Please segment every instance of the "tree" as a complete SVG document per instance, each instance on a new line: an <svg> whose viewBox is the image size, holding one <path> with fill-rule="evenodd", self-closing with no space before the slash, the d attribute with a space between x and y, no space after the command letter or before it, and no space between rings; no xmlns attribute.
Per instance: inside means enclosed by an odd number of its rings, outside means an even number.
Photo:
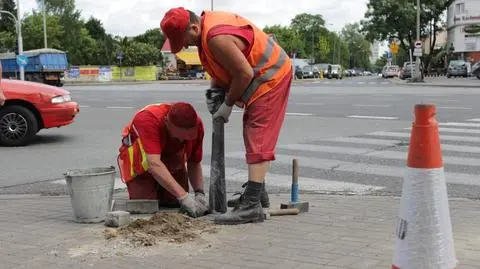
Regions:
<svg viewBox="0 0 480 269"><path fill-rule="evenodd" d="M22 26L22 32L24 44L24 50L30 50L34 49L43 48L44 44L43 23L43 15L34 11L33 10L33 14L27 16L23 19ZM48 15L46 19L47 25L47 30L49 42L49 47L57 49L63 49L62 38L64 34L64 30L59 21L59 17Z"/></svg>
<svg viewBox="0 0 480 269"><path fill-rule="evenodd" d="M309 54L312 59L316 59L315 50L317 44L321 36L325 35L329 32L325 27L325 21L322 16L323 15L315 14L302 13L295 16L292 20L290 25L291 29L295 32L299 39L304 41L305 47L305 51Z"/></svg>
<svg viewBox="0 0 480 269"><path fill-rule="evenodd" d="M288 53L296 52L296 57L300 57L299 58L307 56L305 52L305 46L297 33L291 28L278 25L274 25L272 26L267 26L262 30L265 32L274 34L277 39L277 41L282 48Z"/></svg>
<svg viewBox="0 0 480 269"><path fill-rule="evenodd" d="M342 31L342 35L347 43L348 49L351 54L351 60L349 66L350 68L361 67L359 68L370 69L370 63L371 49L370 51L371 44L364 36L361 32L361 27L359 23L345 25Z"/></svg>
<svg viewBox="0 0 480 269"><path fill-rule="evenodd" d="M362 21L363 30L367 35L368 41L379 40L390 40L396 38L401 41L401 47L406 51L413 50L416 37L416 6L415 1L399 0L370 0L367 4L367 11L365 15L366 20ZM435 45L436 32L441 28L441 16L446 9L452 4L454 0L421 0L421 19L420 23L421 37L432 35L432 40L430 46L432 52Z"/></svg>
<svg viewBox="0 0 480 269"><path fill-rule="evenodd" d="M106 34L106 32L101 21L91 16L89 20L85 23L85 27L88 31L91 37L97 40L102 40L105 38Z"/></svg>
<svg viewBox="0 0 480 269"><path fill-rule="evenodd" d="M5 14L1 14L0 23L0 32L6 32L15 34L16 32L16 28L15 23L13 19L10 15ZM14 1L15 0L1 0L0 3L0 10L7 11L11 13L16 17L17 13L16 5Z"/></svg>
<svg viewBox="0 0 480 269"><path fill-rule="evenodd" d="M0 53L10 52L14 52L17 37L16 34L10 32L4 31L2 32L0 32Z"/></svg>
<svg viewBox="0 0 480 269"><path fill-rule="evenodd" d="M162 47L165 40L165 38L161 32L158 28L153 28L155 29L150 29L148 30L144 33L135 37L134 36L134 41L142 43L149 44L159 49Z"/></svg>

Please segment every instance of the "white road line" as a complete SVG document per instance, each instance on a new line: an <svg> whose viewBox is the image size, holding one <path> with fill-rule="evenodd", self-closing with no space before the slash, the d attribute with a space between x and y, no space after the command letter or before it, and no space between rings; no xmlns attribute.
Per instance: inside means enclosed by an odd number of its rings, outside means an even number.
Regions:
<svg viewBox="0 0 480 269"><path fill-rule="evenodd" d="M279 145L278 148L292 150L308 151L310 152L329 153L352 154L352 155L359 154L364 154L370 151L372 151L372 149L363 148L343 147L329 146L325 146L310 144L288 144L286 145Z"/></svg>
<svg viewBox="0 0 480 269"><path fill-rule="evenodd" d="M325 105L324 103L308 102L296 102L295 105L313 105L318 106L316 105L320 106Z"/></svg>
<svg viewBox="0 0 480 269"><path fill-rule="evenodd" d="M452 122L446 122L444 123L439 123L440 126L451 126L468 127L480 127L480 123L468 123Z"/></svg>
<svg viewBox="0 0 480 269"><path fill-rule="evenodd" d="M79 105L80 108L88 108L91 106L87 105Z"/></svg>
<svg viewBox="0 0 480 269"><path fill-rule="evenodd" d="M362 138L350 137L336 137L334 138L327 139L327 141L338 142L350 143L359 144L380 145L381 146L395 146L393 145L403 142L399 140L375 139Z"/></svg>
<svg viewBox="0 0 480 269"><path fill-rule="evenodd" d="M384 105L368 104L355 104L352 106L357 107L380 107L387 108L392 106L390 105Z"/></svg>
<svg viewBox="0 0 480 269"><path fill-rule="evenodd" d="M287 112L286 115L289 116L311 116L314 114L306 113L299 113L291 112Z"/></svg>
<svg viewBox="0 0 480 269"><path fill-rule="evenodd" d="M400 151L374 151L373 149L365 148L342 147L328 146L323 146L308 144L291 144L287 145L281 145L277 147L279 148L293 150L297 150L315 152L334 153L352 155L362 155L375 157L379 157L387 159L391 159L406 160L408 153ZM472 158L448 156L443 155L444 162L448 164L461 165L480 166L480 158Z"/></svg>
<svg viewBox="0 0 480 269"><path fill-rule="evenodd" d="M439 129L440 133L443 132L457 133L476 134L480 134L480 129L468 129L454 128L450 128L440 127ZM411 127L407 127L409 128L405 128L403 129L411 130Z"/></svg>
<svg viewBox="0 0 480 269"><path fill-rule="evenodd" d="M476 142L480 142L480 137L472 137L458 136L444 135L440 135L440 139L444 141L457 141ZM381 136L395 137L410 138L411 134L409 133L389 132L380 131L380 132L369 133L368 135Z"/></svg>
<svg viewBox="0 0 480 269"><path fill-rule="evenodd" d="M459 157L451 156L447 156L443 155L443 160L445 164L460 165L476 166L480 166L480 159L476 158ZM387 159L406 160L407 160L408 153L406 152L392 151L375 151L377 152L372 152L364 154L367 156L378 157Z"/></svg>
<svg viewBox="0 0 480 269"><path fill-rule="evenodd" d="M105 108L112 109L133 109L133 107L121 106L108 106Z"/></svg>
<svg viewBox="0 0 480 269"><path fill-rule="evenodd" d="M307 113L301 113L291 112L287 112L286 115L289 116L312 116L315 114ZM231 112L236 113L243 113L243 110L234 110Z"/></svg>
<svg viewBox="0 0 480 269"><path fill-rule="evenodd" d="M444 106L437 106L438 109L444 109L459 110L470 110L473 108L467 107L460 107Z"/></svg>
<svg viewBox="0 0 480 269"><path fill-rule="evenodd" d="M349 118L366 119L378 119L389 120L393 120L398 119L398 117L394 117L378 116L369 116L355 115L346 116Z"/></svg>
<svg viewBox="0 0 480 269"><path fill-rule="evenodd" d="M336 138L328 139L325 141L340 142L358 144L376 145L383 146L393 146L403 141L398 140L374 139L363 138L347 137L338 137ZM442 151L464 152L465 153L480 153L480 147L470 146L466 146L447 144L442 143L441 145ZM405 141L408 142L410 141Z"/></svg>
<svg viewBox="0 0 480 269"><path fill-rule="evenodd" d="M466 120L469 121L480 122L480 118L475 118L471 119Z"/></svg>
<svg viewBox="0 0 480 269"><path fill-rule="evenodd" d="M287 165L291 165L292 159L297 158L301 167L307 167L317 169L331 170L336 171L357 173L365 175L368 174L373 175L403 178L406 167L402 167L370 164L366 163L355 163L343 161L328 159L314 158L310 157L302 158L298 156L277 154L275 162ZM480 181L478 180L476 175L461 173L445 173L447 183L463 184L480 186ZM244 152L233 152L226 155L226 157L244 158Z"/></svg>
<svg viewBox="0 0 480 269"><path fill-rule="evenodd" d="M376 190L384 189L384 187L371 185L366 185L354 183L313 178L299 177L299 189L302 190L322 192L346 192L344 191L353 192L359 194L367 194ZM270 186L276 186L280 187L291 188L291 175L267 173L266 180L267 189ZM248 177L248 171L246 170L231 168L227 168L225 177L228 185L228 181L239 182L245 182ZM204 172L204 176L208 177L210 172L210 165L201 165Z"/></svg>

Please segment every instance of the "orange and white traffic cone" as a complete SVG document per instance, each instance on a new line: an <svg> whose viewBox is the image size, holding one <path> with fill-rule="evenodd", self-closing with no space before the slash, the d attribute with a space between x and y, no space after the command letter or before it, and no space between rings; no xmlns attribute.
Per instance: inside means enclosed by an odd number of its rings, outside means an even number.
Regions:
<svg viewBox="0 0 480 269"><path fill-rule="evenodd" d="M399 215L396 233L396 247L392 269L456 269L457 262L455 254L451 221L450 217L448 197L444 172L438 125L436 119L436 105L421 104L415 106L415 119L412 126L406 173L404 179Z"/></svg>

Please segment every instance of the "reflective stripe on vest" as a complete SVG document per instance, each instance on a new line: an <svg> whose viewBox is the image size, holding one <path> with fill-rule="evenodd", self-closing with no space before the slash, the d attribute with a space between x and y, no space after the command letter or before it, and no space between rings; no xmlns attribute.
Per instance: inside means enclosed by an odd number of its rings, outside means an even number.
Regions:
<svg viewBox="0 0 480 269"><path fill-rule="evenodd" d="M283 49L281 49L279 57L276 63L269 68L263 75L259 76L252 80L252 81L242 96L242 101L246 103L252 97L255 92L260 86L262 84L270 80L283 66L287 57L287 56ZM260 71L268 62L268 61L272 56L274 48L276 44L273 38L269 37L267 46L264 53L258 63L253 69L254 73L254 77L257 76Z"/></svg>

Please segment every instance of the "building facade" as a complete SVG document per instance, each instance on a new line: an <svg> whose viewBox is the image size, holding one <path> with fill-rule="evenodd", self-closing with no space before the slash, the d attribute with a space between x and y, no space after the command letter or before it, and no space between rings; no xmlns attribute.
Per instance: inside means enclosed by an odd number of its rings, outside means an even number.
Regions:
<svg viewBox="0 0 480 269"><path fill-rule="evenodd" d="M371 45L371 50L370 63L375 64L378 59L382 56L381 53L381 46L383 46L383 43L379 41L374 41Z"/></svg>
<svg viewBox="0 0 480 269"><path fill-rule="evenodd" d="M448 46L449 51L453 53L454 57L467 60L480 61L480 0L456 0L449 7L447 11Z"/></svg>

